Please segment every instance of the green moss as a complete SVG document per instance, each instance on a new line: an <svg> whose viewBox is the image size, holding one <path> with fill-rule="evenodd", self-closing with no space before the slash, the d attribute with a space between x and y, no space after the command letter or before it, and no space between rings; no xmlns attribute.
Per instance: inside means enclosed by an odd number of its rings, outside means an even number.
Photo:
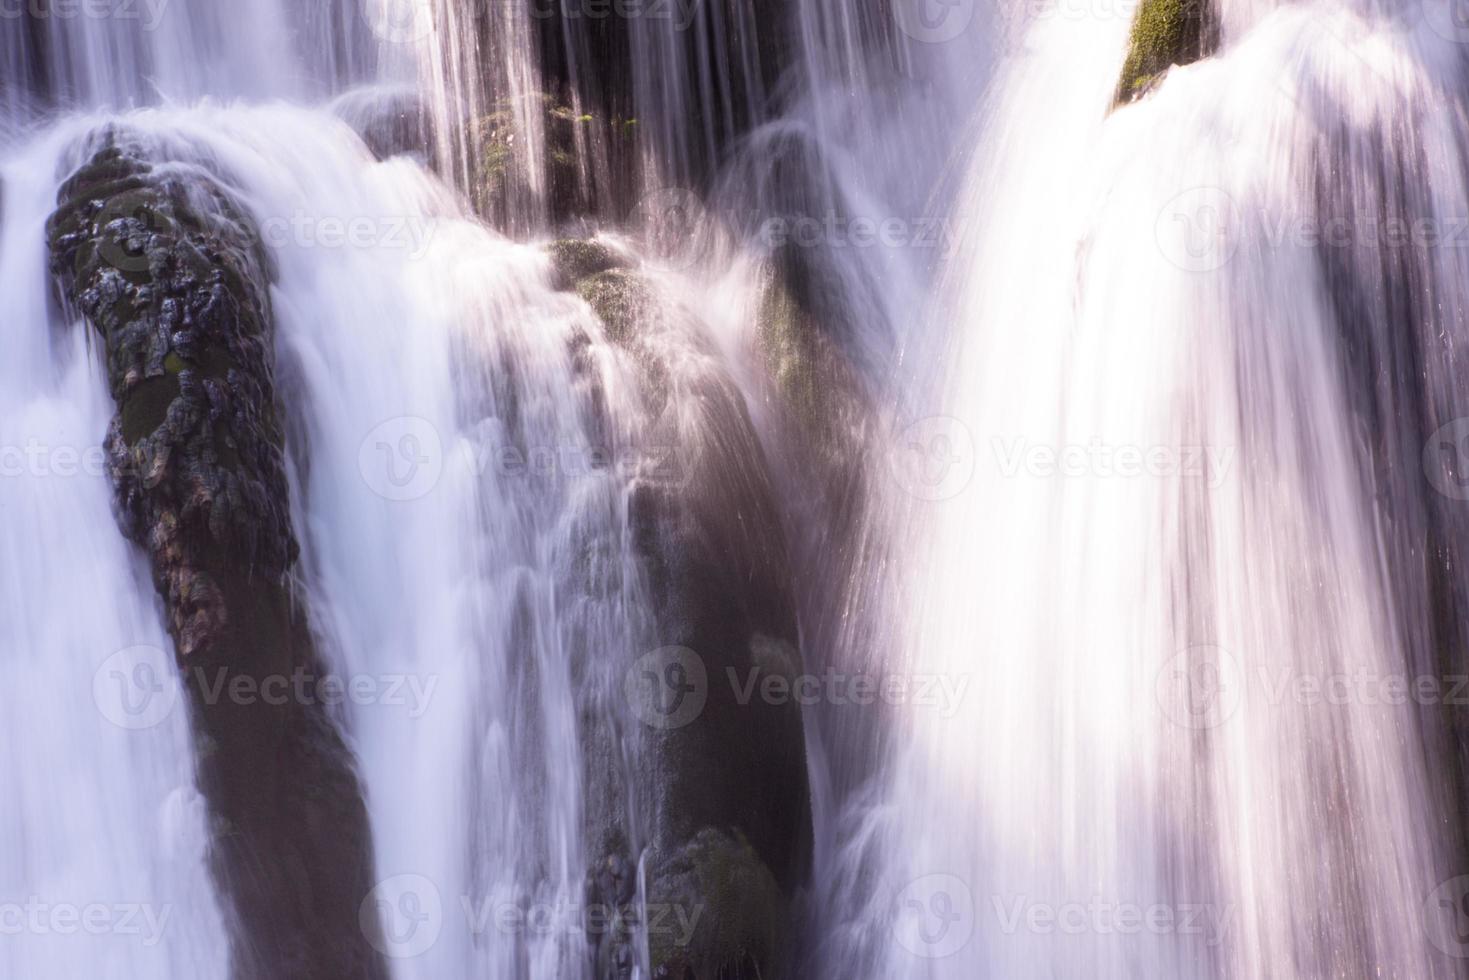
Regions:
<svg viewBox="0 0 1469 980"><path fill-rule="evenodd" d="M1138 97L1162 74L1172 66L1189 64L1209 54L1217 42L1208 0L1142 0L1134 19L1128 52L1119 80L1115 96L1115 105L1124 104Z"/></svg>
<svg viewBox="0 0 1469 980"><path fill-rule="evenodd" d="M551 257L555 274L555 288L566 290L573 289L581 280L609 270L631 268L633 264L631 260L600 241L579 239L561 239L550 243L544 247Z"/></svg>
<svg viewBox="0 0 1469 980"><path fill-rule="evenodd" d="M171 351L164 357L164 367L167 372L172 375L180 374L187 366L183 359L176 353Z"/></svg>
<svg viewBox="0 0 1469 980"><path fill-rule="evenodd" d="M635 340L637 327L655 306L656 297L648 283L641 277L625 269L612 269L581 280L577 285L577 292L591 306L603 323L608 337L612 342L625 346Z"/></svg>
<svg viewBox="0 0 1469 980"><path fill-rule="evenodd" d="M704 828L658 869L651 886L650 907L669 911L661 916L662 928L648 930L654 976L694 976L700 978L777 975L786 903L774 876L742 834Z"/></svg>

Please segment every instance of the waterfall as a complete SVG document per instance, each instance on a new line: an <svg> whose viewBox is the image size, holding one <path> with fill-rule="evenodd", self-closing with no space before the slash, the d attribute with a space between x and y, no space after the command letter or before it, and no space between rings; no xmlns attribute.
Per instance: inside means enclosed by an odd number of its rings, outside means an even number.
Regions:
<svg viewBox="0 0 1469 980"><path fill-rule="evenodd" d="M0 650L11 673L0 716L0 972L18 977L565 978L1464 977L1462 655L1469 636L1462 354L1469 301L1469 62L1450 6L1357 0L984 4L971 0L549 0L522 4L424 0L30 2L0 14L0 494ZM1157 5L1210 18L1201 57L1121 85ZM239 474L258 464L285 525L282 566L234 540ZM269 688L210 679L212 642L288 690L280 714L257 711ZM253 377L207 329L250 303L242 321L268 367ZM236 430L264 433L265 449L242 464ZM149 435L190 424L205 434L187 445ZM142 251L97 264L115 234Z"/></svg>
<svg viewBox="0 0 1469 980"><path fill-rule="evenodd" d="M922 512L913 568L930 587L908 612L911 670L975 678L960 712L914 711L885 798L900 942L869 956L864 970L886 976L1460 976L1442 897L1461 864L1451 756L1441 735L1456 612L1433 611L1447 569L1423 554L1457 555L1459 526L1435 459L1423 464L1427 435L1453 417L1459 386L1449 370L1462 326L1464 261L1441 234L1464 213L1464 150L1449 121L1463 116L1461 53L1428 22L1405 29L1388 14L1327 4L1253 13L1224 7L1228 36L1219 56L1173 72L1143 101L1108 112L1129 23L1112 15L1037 17L990 92L960 208L969 225L931 309L954 322L939 432L966 450L954 463L972 484ZM1386 238L1395 220L1440 237ZM1426 678L1438 694L1392 696Z"/></svg>

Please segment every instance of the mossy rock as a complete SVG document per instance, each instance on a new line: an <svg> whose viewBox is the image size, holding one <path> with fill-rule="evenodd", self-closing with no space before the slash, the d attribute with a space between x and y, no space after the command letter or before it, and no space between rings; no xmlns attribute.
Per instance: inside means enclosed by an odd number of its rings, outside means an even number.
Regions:
<svg viewBox="0 0 1469 980"><path fill-rule="evenodd" d="M239 978L311 976L386 980L386 966L357 926L357 911L373 880L371 834L352 756L321 701L239 701L208 694L208 677L280 678L325 672L293 574L299 550L292 526L274 376L274 343L266 261L257 230L234 204L234 191L200 167L167 167L145 136L103 129L81 145L89 159L63 185L47 229L53 274L62 300L84 316L99 340L116 411L106 438L107 462L123 532L146 553L191 702L190 721L202 749L196 772L210 811L209 862L231 933L231 975Z"/></svg>
<svg viewBox="0 0 1469 980"><path fill-rule="evenodd" d="M732 980L783 975L781 960L785 946L788 904L774 876L742 834L705 827L664 863L651 875L648 930L654 980Z"/></svg>
<svg viewBox="0 0 1469 980"><path fill-rule="evenodd" d="M630 157L636 144L636 126L623 119L609 119L579 111L542 92L529 96L529 114L538 114L544 134L542 145L544 171L540 176L550 218L557 223L597 209L597 187L595 159L598 149ZM503 220L513 198L531 194L528 181L529 157L524 140L517 144L517 104L503 99L472 124L472 151L477 162L477 184L472 195L480 213Z"/></svg>
<svg viewBox="0 0 1469 980"><path fill-rule="evenodd" d="M592 239L560 239L546 245L545 249L551 258L554 272L553 287L559 290L573 290L580 281L604 272L635 268L635 261L606 243Z"/></svg>
<svg viewBox="0 0 1469 980"><path fill-rule="evenodd" d="M576 286L576 291L592 308L604 325L608 338L619 346L628 346L639 336L639 325L646 326L648 319L657 314L658 298L651 285L644 277L628 269L613 268L580 280Z"/></svg>
<svg viewBox="0 0 1469 980"><path fill-rule="evenodd" d="M1127 54L1114 98L1114 105L1121 105L1139 98L1172 66L1190 64L1212 53L1218 45L1217 28L1209 0L1142 0L1134 19Z"/></svg>

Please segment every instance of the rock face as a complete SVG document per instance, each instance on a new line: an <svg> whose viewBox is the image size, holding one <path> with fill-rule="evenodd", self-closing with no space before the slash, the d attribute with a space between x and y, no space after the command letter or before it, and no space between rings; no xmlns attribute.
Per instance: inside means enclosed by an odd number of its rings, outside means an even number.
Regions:
<svg viewBox="0 0 1469 980"><path fill-rule="evenodd" d="M1211 54L1218 46L1218 29L1208 0L1142 0L1134 20L1127 57L1120 76L1114 103L1120 105L1137 99L1171 66L1189 64Z"/></svg>
<svg viewBox="0 0 1469 980"><path fill-rule="evenodd" d="M122 529L147 552L190 696L199 752L199 782L211 809L211 862L233 932L232 967L236 978L382 978L386 970L358 926L358 911L371 886L371 838L353 760L315 688L324 675L305 613L293 597L291 571L299 550L291 526L273 375L271 315L258 239L219 184L205 175L155 171L125 136L107 132L96 155L64 184L48 229L53 269L65 300L84 314L103 344L109 384L118 409L107 434L107 455Z"/></svg>
<svg viewBox="0 0 1469 980"><path fill-rule="evenodd" d="M681 980L789 977L790 910L808 871L811 842L810 795L800 706L778 692L802 671L791 565L766 460L739 392L706 351L669 321L678 318L650 280L634 269L594 265L574 286L603 320L607 340L626 351L637 365L646 413L645 437L660 446L661 465L639 476L630 502L630 526L650 587L659 658L649 677L657 682L670 666L690 680L693 710L644 726L645 756L656 761L638 791L654 825L647 855L650 946L654 976ZM574 278L573 270L561 262L562 281Z"/></svg>
<svg viewBox="0 0 1469 980"><path fill-rule="evenodd" d="M550 95L538 92L519 104L504 99L470 125L473 155L479 169L472 187L475 209L498 227L520 227L528 210L541 210L553 227L572 223L577 219L611 212L615 202L627 199L636 185L639 162L636 151L638 130L637 121L619 116L582 111ZM534 142L540 154L539 171L533 173L531 146Z"/></svg>

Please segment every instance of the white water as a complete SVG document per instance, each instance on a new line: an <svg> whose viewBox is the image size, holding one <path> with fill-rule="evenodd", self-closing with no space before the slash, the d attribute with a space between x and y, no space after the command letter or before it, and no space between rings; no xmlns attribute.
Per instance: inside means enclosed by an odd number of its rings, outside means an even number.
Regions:
<svg viewBox="0 0 1469 980"><path fill-rule="evenodd" d="M0 779L7 788L0 816L0 905L3 909L0 972L9 977L206 978L226 976L223 927L204 862L204 803L194 787L186 699L174 678L171 645L159 618L146 564L120 535L112 511L112 489L101 467L101 441L114 409L85 324L64 322L53 308L44 230L71 140L87 131L72 124L40 140L23 155L0 160L5 222L0 232L0 286L8 301L0 340L0 435L5 470L0 478L0 602L9 614L0 619L0 654L8 680L0 697Z"/></svg>
<svg viewBox="0 0 1469 980"><path fill-rule="evenodd" d="M1455 977L1428 894L1456 872L1438 747L1407 705L1295 703L1280 683L1415 676L1433 667L1427 572L1401 521L1437 506L1381 491L1341 302L1365 305L1355 329L1388 355L1411 329L1429 351L1461 344L1469 257L1446 248L1412 248L1388 270L1362 241L1330 254L1289 237L1294 221L1385 207L1372 167L1400 168L1408 217L1469 218L1461 128L1464 54L1426 19L1406 33L1330 3L1278 10L1231 4L1220 57L1175 73L1145 102L1108 114L1129 21L1112 8L1035 20L985 89L982 69L951 50L926 66L926 98L877 98L893 77L857 55L874 24L839 5L811 0L800 8L806 95L749 141L739 176L787 137L820 148L819 190L842 212L909 219L940 214L959 251L822 253L852 317L846 342L868 398L903 424L935 398L958 445L971 442L975 476L952 500L914 502L874 485L858 540L826 569L844 581L802 584L808 664L969 679L956 716L911 706L876 720L819 713L808 726L818 826L809 973L834 977ZM444 124L482 111L481 69L491 91L519 101L538 86L525 18L497 7L503 49L484 53L438 4L439 30L381 51L381 80L417 79L434 109L445 183L405 157L377 162L329 110L299 104L357 69L281 53L303 48L268 4L240 14L174 0L200 18L122 47L94 29L67 35L51 87L86 106L178 101L127 119L180 155L210 160L273 240L279 381L289 420L293 502L312 614L332 666L373 692L342 712L367 788L388 946L394 977L591 977L591 948L577 921L596 836L614 830L639 854L651 821L628 801L640 760L621 698L622 670L656 642L625 519L629 472L587 465L594 451L647 445L637 364L608 343L586 305L552 289L545 257L472 221L452 189L471 181L470 161ZM92 124L76 117L1 153L0 291L9 303L0 356L0 448L48 446L48 462L0 477L0 591L7 676L0 783L18 803L0 812L0 902L146 904L169 917L162 935L4 935L5 976L223 976L226 942L203 863L204 828L182 704L156 726L132 732L109 721L108 683L167 645L144 565L116 531L106 478L57 476L54 449L99 442L111 405L83 325L56 323L41 240L68 144ZM830 540L750 337L764 274L756 255L718 251L720 264L658 281L711 324L676 316L673 427L692 440L687 379L733 365L789 496L788 519L818 572ZM637 35L653 184L687 171L718 134L676 132L695 80L659 91L652 67L683 66L675 38L658 25ZM1212 468L1134 477L1026 471L1029 448L1159 448L1171 463ZM1448 353L1416 370L1427 428L1464 413ZM529 193L511 223L536 227L539 116L524 115ZM789 189L733 181L734 204L778 212ZM1166 908L1171 926L1119 929L1117 906ZM372 229L349 246L321 240L328 223L357 219ZM426 931L404 931L405 896L438 913ZM874 419L868 479L884 480L883 418ZM1081 929L1027 925L1036 909L1081 916ZM542 925L501 925L498 912L551 909ZM1418 467L1421 442L1407 438L1388 466ZM1361 292L1342 302L1341 267ZM204 94L251 101L195 106Z"/></svg>
<svg viewBox="0 0 1469 980"><path fill-rule="evenodd" d="M1230 10L1233 35L1221 57L1175 72L1150 99L1107 115L1128 24L1118 17L1040 18L998 76L962 203L965 243L930 310L952 324L944 410L955 438L972 439L973 481L965 491L920 513L910 573L930 584L909 614L906 669L975 679L956 717L916 709L877 820L887 893L899 940L864 960L880 976L1455 977L1432 892L1457 871L1436 801L1449 764L1427 752L1414 705L1383 703L1383 682L1425 674L1426 586L1394 578L1394 554L1419 547L1393 515L1415 512L1416 498L1384 499L1373 492L1375 439L1407 487L1419 487L1420 440L1401 452L1365 432L1349 379L1372 349L1348 352L1349 310L1379 350L1410 346L1416 329L1430 351L1460 342L1466 255L1421 244L1394 252L1364 221L1399 211L1373 191L1372 167L1413 146L1401 178L1402 212L1449 226L1467 214L1464 159L1450 122L1462 107L1463 52L1425 27L1407 34L1328 5L1278 11L1254 23ZM1090 452L1092 447L1168 453L1156 471L1119 475L1120 456L1073 455L1075 470L1026 451ZM1380 275L1387 260L1438 277L1397 307ZM1353 221L1350 243L1331 252L1292 229L1322 226L1345 211ZM1332 304L1334 262L1361 291L1343 308ZM1425 404L1454 397L1430 374Z"/></svg>

